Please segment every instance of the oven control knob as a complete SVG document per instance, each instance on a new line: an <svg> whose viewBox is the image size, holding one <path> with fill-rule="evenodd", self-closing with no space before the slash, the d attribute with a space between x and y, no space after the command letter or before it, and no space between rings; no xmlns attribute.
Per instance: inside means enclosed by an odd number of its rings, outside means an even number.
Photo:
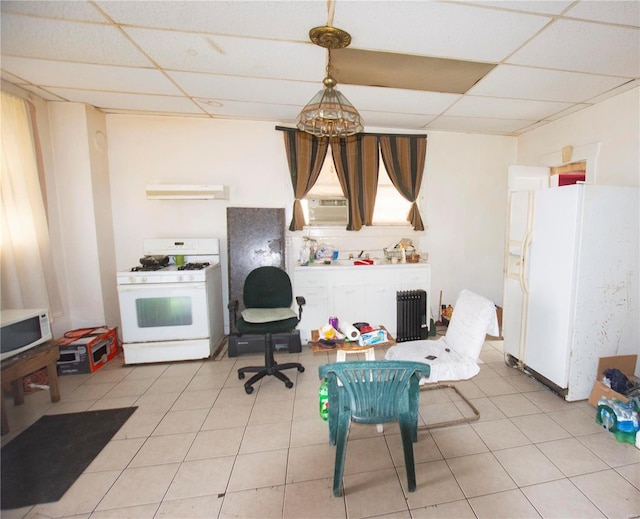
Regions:
<svg viewBox="0 0 640 519"><path fill-rule="evenodd" d="M148 277L144 276L140 278L140 282L145 283L146 283L148 279L146 278Z"/></svg>

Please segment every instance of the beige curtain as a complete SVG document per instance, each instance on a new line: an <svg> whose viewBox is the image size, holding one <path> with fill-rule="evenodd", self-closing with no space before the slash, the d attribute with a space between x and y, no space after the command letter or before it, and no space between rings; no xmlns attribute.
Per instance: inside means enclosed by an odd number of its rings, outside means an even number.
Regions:
<svg viewBox="0 0 640 519"><path fill-rule="evenodd" d="M374 135L359 134L344 138L331 138L331 145L332 153L337 175L343 192L349 203L349 219L347 230L360 230L364 224L371 227L377 189L379 165L378 138Z"/></svg>
<svg viewBox="0 0 640 519"><path fill-rule="evenodd" d="M293 208L293 216L289 227L290 231L302 230L305 224L304 215L300 200L303 199L316 182L320 174L321 168L325 158L328 147L329 138L318 138L307 133L291 129L284 129L285 148L295 200Z"/></svg>
<svg viewBox="0 0 640 519"><path fill-rule="evenodd" d="M53 265L48 227L42 189L39 178L36 131L32 124L30 105L20 98L2 91L1 96L1 140L2 152L0 174L1 219L0 252L1 286L1 308L48 308L53 316L61 314L60 294Z"/></svg>
<svg viewBox="0 0 640 519"><path fill-rule="evenodd" d="M398 191L404 198L413 203L407 218L417 232L425 229L416 201L421 187L425 163L427 140L425 136L387 136L380 136L380 150L385 167L390 179Z"/></svg>

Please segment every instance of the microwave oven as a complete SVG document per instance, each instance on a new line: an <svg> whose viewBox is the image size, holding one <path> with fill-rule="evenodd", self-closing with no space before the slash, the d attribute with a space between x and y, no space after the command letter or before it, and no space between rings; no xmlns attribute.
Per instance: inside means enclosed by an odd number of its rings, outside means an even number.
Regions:
<svg viewBox="0 0 640 519"><path fill-rule="evenodd" d="M11 357L52 339L52 334L50 324L48 309L13 309L0 311L0 361Z"/></svg>

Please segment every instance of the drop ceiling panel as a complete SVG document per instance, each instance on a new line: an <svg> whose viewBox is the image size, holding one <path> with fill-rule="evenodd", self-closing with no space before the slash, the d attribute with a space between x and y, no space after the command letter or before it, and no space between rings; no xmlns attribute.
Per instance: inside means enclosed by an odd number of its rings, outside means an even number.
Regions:
<svg viewBox="0 0 640 519"><path fill-rule="evenodd" d="M192 97L208 98L221 101L226 100L236 100L270 104L298 104L301 109L322 86L318 84L304 83L309 86L303 89L297 88L294 82L255 78L246 78L208 74L199 74L187 72L168 72L169 76L184 90Z"/></svg>
<svg viewBox="0 0 640 519"><path fill-rule="evenodd" d="M396 128L400 129L404 128L421 129L423 128L436 117L432 115L418 115L402 113L398 113L367 111L359 111L369 132L372 127L385 128Z"/></svg>
<svg viewBox="0 0 640 519"><path fill-rule="evenodd" d="M296 105L287 106L279 104L272 104L229 101L222 103L214 101L213 103L206 99L194 99L202 108L202 109L211 115L219 117L274 121L278 121L282 123L293 123L300 111L300 107Z"/></svg>
<svg viewBox="0 0 640 519"><path fill-rule="evenodd" d="M322 86L327 52L309 42L308 29L328 23L327 0L203 1L72 1L0 2L1 78L45 98L90 103L111 113L150 113L276 121L291 125L299 111ZM402 56L401 61L423 58L456 59L497 66L465 95L353 84L340 78L338 87L364 116L366 127L392 128L419 131L430 129L516 134L638 86L640 55L640 2L587 0L521 1L448 1L336 0L333 25L348 31L354 39L348 51L376 51ZM410 86L419 79L410 76L401 83L382 83L397 76L397 61L368 68L372 76L358 82Z"/></svg>
<svg viewBox="0 0 640 519"><path fill-rule="evenodd" d="M511 1L507 0L493 1L482 1L474 0L474 3L490 7L493 7L501 9L507 9L542 14L559 15L574 2L571 0L567 1L563 0L543 1L537 1L519 0ZM461 0L464 2L469 0Z"/></svg>
<svg viewBox="0 0 640 519"><path fill-rule="evenodd" d="M419 56L359 50L346 48L332 51L331 72L339 83L398 88L414 90L463 94L490 71L494 66L493 64Z"/></svg>
<svg viewBox="0 0 640 519"><path fill-rule="evenodd" d="M308 41L308 30L314 26L327 24L327 4L323 1L233 1L206 1L124 2L98 1L97 5L118 23L144 27L234 35L268 39Z"/></svg>
<svg viewBox="0 0 640 519"><path fill-rule="evenodd" d="M513 119L530 120L534 121L545 118L569 107L569 103L535 101L527 100L502 99L485 97L465 96L444 114L448 116L458 116L495 119Z"/></svg>
<svg viewBox="0 0 640 519"><path fill-rule="evenodd" d="M568 102L582 102L625 83L628 79L609 76L600 76L588 74L522 67L507 65L502 65L497 67L468 92L473 95Z"/></svg>
<svg viewBox="0 0 640 519"><path fill-rule="evenodd" d="M558 20L539 36L509 58L508 63L604 74L631 78L640 76L640 30L569 20Z"/></svg>
<svg viewBox="0 0 640 519"><path fill-rule="evenodd" d="M434 130L455 131L478 133L482 128L484 133L507 134L514 133L522 128L534 123L534 121L511 119L475 118L442 116L427 125L427 129Z"/></svg>
<svg viewBox="0 0 640 519"><path fill-rule="evenodd" d="M438 115L462 97L457 94L452 94L414 91L388 88L377 88L354 85L338 85L338 89L354 104L358 110L406 114ZM315 92L311 92L307 101L309 101Z"/></svg>
<svg viewBox="0 0 640 519"><path fill-rule="evenodd" d="M197 33L181 33L159 30L128 28L124 30L160 67L175 70L269 78L321 81L326 67L326 51L310 43L296 43L212 35ZM294 66L291 56L296 57Z"/></svg>
<svg viewBox="0 0 640 519"><path fill-rule="evenodd" d="M640 28L640 3L636 0L625 0L623 1L592 1L576 3L566 14L569 17L634 26Z"/></svg>
<svg viewBox="0 0 640 519"><path fill-rule="evenodd" d="M352 47L361 49L390 51L476 61L498 62L510 54L549 22L549 18L540 16L459 4L432 2L387 2L366 1L362 2L336 2L334 24L352 34Z"/></svg>
<svg viewBox="0 0 640 519"><path fill-rule="evenodd" d="M46 87L61 87L79 89L101 90L117 92L142 93L173 95L181 95L181 91L158 70L64 62L24 58L5 57L2 61L3 67L8 67L17 75L31 83L38 84Z"/></svg>
<svg viewBox="0 0 640 519"><path fill-rule="evenodd" d="M69 101L89 104L104 110L114 109L121 110L138 110L144 112L151 112L185 114L199 114L204 113L197 105L188 99L183 97L156 96L120 93L109 93L93 91L56 88L50 88L51 92Z"/></svg>
<svg viewBox="0 0 640 519"><path fill-rule="evenodd" d="M90 4L86 2L72 1L10 1L2 0L2 7L3 13L16 13L27 14L44 17L87 22L93 22L104 23L107 21L101 13Z"/></svg>
<svg viewBox="0 0 640 519"><path fill-rule="evenodd" d="M2 55L52 59L99 64L109 64L131 66L150 66L151 64L143 55L138 52L117 28L104 25L74 22L3 14L1 19L2 35Z"/></svg>

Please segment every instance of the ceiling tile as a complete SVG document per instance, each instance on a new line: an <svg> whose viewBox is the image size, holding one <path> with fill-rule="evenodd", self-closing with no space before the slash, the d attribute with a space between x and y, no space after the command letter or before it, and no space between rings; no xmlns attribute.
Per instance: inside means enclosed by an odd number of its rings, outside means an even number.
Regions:
<svg viewBox="0 0 640 519"><path fill-rule="evenodd" d="M1 18L3 56L13 56L28 57L100 64L107 64L131 66L148 66L152 65L124 36L117 28L109 26L90 23L68 22L67 21L3 14Z"/></svg>
<svg viewBox="0 0 640 519"><path fill-rule="evenodd" d="M609 76L601 76L579 73L522 67L507 65L499 65L467 93L482 96L569 102L582 102L627 82L627 78L620 78Z"/></svg>
<svg viewBox="0 0 640 519"><path fill-rule="evenodd" d="M135 26L234 35L281 40L309 41L308 32L312 27L327 24L327 4L323 1L236 1L179 1L173 0L169 2L122 2L100 1L96 4L118 23Z"/></svg>
<svg viewBox="0 0 640 519"><path fill-rule="evenodd" d="M365 126L365 131L372 131L372 128L388 128L409 129L422 130L435 116L431 115L399 114L370 111L359 111L364 120Z"/></svg>
<svg viewBox="0 0 640 519"><path fill-rule="evenodd" d="M559 15L568 7L573 3L573 0L563 0L543 1L535 0L531 1L525 0L514 0L484 1L474 0L474 4L478 4L490 7L528 12L542 14ZM460 0L464 2L469 0Z"/></svg>
<svg viewBox="0 0 640 519"><path fill-rule="evenodd" d="M117 92L181 95L180 90L158 70L64 62L24 58L5 57L2 61L2 67L29 82L47 87L62 87L67 88L101 90Z"/></svg>
<svg viewBox="0 0 640 519"><path fill-rule="evenodd" d="M288 123L293 124L302 107L297 105L285 106L279 104L275 105L250 103L251 102L225 101L223 104L215 101L211 105L210 100L204 99L194 99L208 114L220 117L236 118L259 120L278 121L282 123Z"/></svg>
<svg viewBox="0 0 640 519"><path fill-rule="evenodd" d="M49 18L53 18L86 22L90 22L107 23L108 21L94 6L87 2L80 2L76 0L70 1L23 1L2 0L2 9L3 13L8 13L25 14Z"/></svg>
<svg viewBox="0 0 640 519"><path fill-rule="evenodd" d="M125 28L126 33L161 67L174 70L226 74L255 77L303 80L311 81L316 80L321 81L324 76L327 55L325 50L310 43L296 43L224 36L207 35L200 33L178 33L169 31L131 28ZM296 66L292 66L291 56L295 56Z"/></svg>
<svg viewBox="0 0 640 519"><path fill-rule="evenodd" d="M441 130L463 132L471 132L475 133L481 131L484 133L511 133L516 132L520 129L533 123L533 121L510 119L477 118L461 117L454 117L442 116L437 118L427 125L427 129L434 130Z"/></svg>
<svg viewBox="0 0 640 519"><path fill-rule="evenodd" d="M465 96L444 114L448 116L457 116L494 119L507 119L536 120L543 119L570 106L568 103L526 100L502 99L485 97Z"/></svg>
<svg viewBox="0 0 640 519"><path fill-rule="evenodd" d="M635 79L628 82L600 96L597 96L588 100L592 104L598 103L610 97L620 94L624 92L640 86L640 79Z"/></svg>
<svg viewBox="0 0 640 519"><path fill-rule="evenodd" d="M631 78L640 76L640 30L571 20L559 20L552 25L508 59L508 63L602 74L606 74Z"/></svg>
<svg viewBox="0 0 640 519"><path fill-rule="evenodd" d="M355 48L435 56L458 59L494 62L500 61L510 54L549 22L550 18L531 14L523 14L468 5L432 2L363 1L336 3L334 24L350 33L353 39L351 44Z"/></svg>
<svg viewBox="0 0 640 519"><path fill-rule="evenodd" d="M567 17L584 19L628 25L640 27L640 4L637 0L609 1L585 1L576 3L566 14Z"/></svg>
<svg viewBox="0 0 640 519"><path fill-rule="evenodd" d="M135 94L102 92L57 88L50 88L51 92L71 102L86 103L101 109L136 110L143 112L155 112L185 114L201 114L202 112L195 103L184 97L158 96Z"/></svg>
<svg viewBox="0 0 640 519"><path fill-rule="evenodd" d="M298 88L299 84L295 82L256 78L246 78L208 74L199 74L187 72L168 72L168 74L189 96L212 99L221 101L232 100L282 104L297 104L301 106L307 103L316 92L321 88L321 84L308 83L308 90Z"/></svg>
<svg viewBox="0 0 640 519"><path fill-rule="evenodd" d="M457 94L440 93L386 88L380 88L352 85L338 85L338 88L358 110L395 113L402 114L438 115L463 96ZM313 92L307 101L311 99Z"/></svg>

